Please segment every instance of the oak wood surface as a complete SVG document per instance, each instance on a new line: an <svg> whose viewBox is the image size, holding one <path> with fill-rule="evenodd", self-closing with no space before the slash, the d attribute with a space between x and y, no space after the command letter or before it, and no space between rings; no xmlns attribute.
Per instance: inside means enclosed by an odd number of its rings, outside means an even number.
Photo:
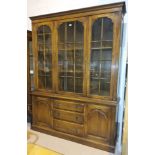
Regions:
<svg viewBox="0 0 155 155"><path fill-rule="evenodd" d="M32 106L31 99L31 95L29 94L31 90L31 85L30 70L30 55L29 42L33 41L32 40L32 32L28 30L27 31L27 112L30 116L31 118L32 112Z"/></svg>
<svg viewBox="0 0 155 155"><path fill-rule="evenodd" d="M108 151L114 152L116 140L116 122L115 124L116 116L116 109L118 101L117 92L118 71L120 51L121 29L122 16L125 12L125 2L121 2L117 3L75 10L59 13L44 15L43 16L31 17L32 21L32 27L33 49L35 61L35 90L29 94L33 97L32 107L33 119L32 125L32 129L73 141ZM72 91L62 91L59 87L60 83L59 76L59 49L58 45L59 39L59 28L61 24L65 23L65 24L78 21L82 23L84 39L83 37L83 60L82 93L76 93ZM112 30L113 33L112 54L110 78L110 89L108 95L93 94L90 90L91 83L90 78L91 73L90 69L91 63L91 53L92 29L94 22L102 18L107 18L111 21L113 25ZM39 66L38 55L38 48L37 31L39 27L45 25L49 27L51 31L51 35L52 53L51 51L52 58L51 62L52 70L51 78L52 82L52 89L44 89L39 87L38 80L38 70ZM74 49L69 47L68 50L73 50L75 53L75 42L74 44ZM76 61L74 56L74 73L75 71L75 65ZM65 36L65 44L67 40L65 34L62 35ZM65 27L65 33L67 33L67 27ZM75 41L75 35L73 40ZM66 51L66 46L64 50Z"/></svg>

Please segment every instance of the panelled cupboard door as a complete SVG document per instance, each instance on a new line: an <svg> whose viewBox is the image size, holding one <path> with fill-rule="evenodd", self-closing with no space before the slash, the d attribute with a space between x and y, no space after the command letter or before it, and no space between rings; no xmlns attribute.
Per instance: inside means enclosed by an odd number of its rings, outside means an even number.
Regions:
<svg viewBox="0 0 155 155"><path fill-rule="evenodd" d="M57 47L56 48L57 53L56 54L56 58L57 70L56 68L57 74L57 79L56 90L58 93L65 94L83 95L86 94L86 86L85 63L86 36L86 19L84 18L73 18L75 19L61 20L56 22L57 29L56 36L57 36L56 43Z"/></svg>
<svg viewBox="0 0 155 155"><path fill-rule="evenodd" d="M117 15L113 14L106 14L102 15L96 15L89 17L89 31L90 37L89 35L88 58L88 64L87 69L88 75L87 88L88 96L95 97L93 98L112 99L113 97L113 89L115 86L114 80L116 72L115 67L116 69L115 57L118 49L117 49L115 45L116 39L116 32L117 24L119 24L115 21L117 20Z"/></svg>
<svg viewBox="0 0 155 155"><path fill-rule="evenodd" d="M102 106L92 105L88 105L87 114L87 134L89 138L99 141L102 141L109 142L110 138L110 127L111 119L110 121L111 117L111 109L110 107Z"/></svg>
<svg viewBox="0 0 155 155"><path fill-rule="evenodd" d="M53 50L53 23L51 22L46 22L42 23L34 24L33 29L33 40L34 38L33 46L35 58L35 87L37 90L46 91L52 91L53 89L53 66L54 60L53 62L54 57Z"/></svg>
<svg viewBox="0 0 155 155"><path fill-rule="evenodd" d="M33 109L32 107L33 111L33 124L39 126L43 128L48 128L49 130L52 126L52 116L50 108L51 110L51 100L47 98L39 97L33 97L33 105L32 103Z"/></svg>

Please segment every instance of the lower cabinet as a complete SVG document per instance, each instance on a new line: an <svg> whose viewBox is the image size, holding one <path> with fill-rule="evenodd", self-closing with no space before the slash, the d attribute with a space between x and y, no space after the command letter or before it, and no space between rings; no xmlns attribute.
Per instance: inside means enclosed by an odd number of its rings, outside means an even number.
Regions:
<svg viewBox="0 0 155 155"><path fill-rule="evenodd" d="M77 142L79 142L87 145L92 144L89 146L93 146L102 149L104 146L114 149L114 142L115 120L115 107L95 104L86 102L86 103L74 101L54 99L52 98L37 97L33 97L33 122L32 126L34 126L38 129L44 130L44 129L49 131L48 134L51 130L51 134L54 135L58 136L60 134L62 138L66 138L67 135L72 141L72 137L76 142L76 136L77 138ZM64 133L64 137L62 136Z"/></svg>

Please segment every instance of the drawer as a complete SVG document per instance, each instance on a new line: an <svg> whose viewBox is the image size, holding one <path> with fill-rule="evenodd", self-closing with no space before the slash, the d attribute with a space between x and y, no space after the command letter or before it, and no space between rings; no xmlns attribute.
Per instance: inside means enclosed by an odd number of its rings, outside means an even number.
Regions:
<svg viewBox="0 0 155 155"><path fill-rule="evenodd" d="M67 101L58 100L54 100L53 107L57 109L61 109L65 110L78 112L83 113L84 111L84 104L80 103L73 102Z"/></svg>
<svg viewBox="0 0 155 155"><path fill-rule="evenodd" d="M81 114L76 113L72 112L70 112L62 110L58 110L54 109L53 112L53 117L59 119L72 122L82 124L84 123L84 116Z"/></svg>
<svg viewBox="0 0 155 155"><path fill-rule="evenodd" d="M74 135L80 136L84 136L84 127L81 125L76 124L63 121L55 119L53 121L54 129L58 131Z"/></svg>

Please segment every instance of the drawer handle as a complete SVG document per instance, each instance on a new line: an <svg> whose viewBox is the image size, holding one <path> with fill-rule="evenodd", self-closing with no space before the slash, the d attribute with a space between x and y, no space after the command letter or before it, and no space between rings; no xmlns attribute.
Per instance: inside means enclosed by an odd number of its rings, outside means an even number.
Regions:
<svg viewBox="0 0 155 155"><path fill-rule="evenodd" d="M80 130L78 129L76 129L76 134L79 135L80 134Z"/></svg>
<svg viewBox="0 0 155 155"><path fill-rule="evenodd" d="M78 129L72 129L70 130L73 134L77 135L80 134L80 130Z"/></svg>
<svg viewBox="0 0 155 155"><path fill-rule="evenodd" d="M56 107L60 107L58 106L61 104L58 103L54 104Z"/></svg>
<svg viewBox="0 0 155 155"><path fill-rule="evenodd" d="M59 117L60 115L60 113L55 111L54 114L55 117Z"/></svg>
<svg viewBox="0 0 155 155"><path fill-rule="evenodd" d="M76 115L76 120L77 122L81 122L81 117L77 116Z"/></svg>
<svg viewBox="0 0 155 155"><path fill-rule="evenodd" d="M76 108L79 109L83 108L83 105L76 105Z"/></svg>

